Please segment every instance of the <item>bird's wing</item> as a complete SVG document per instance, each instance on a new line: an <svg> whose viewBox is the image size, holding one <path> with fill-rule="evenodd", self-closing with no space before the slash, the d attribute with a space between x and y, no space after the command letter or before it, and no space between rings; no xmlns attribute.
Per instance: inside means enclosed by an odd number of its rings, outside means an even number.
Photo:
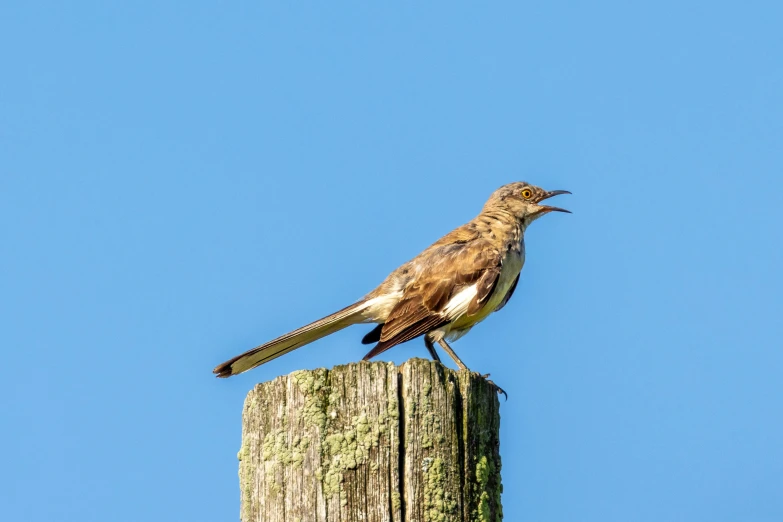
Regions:
<svg viewBox="0 0 783 522"><path fill-rule="evenodd" d="M400 300L391 311L382 328L379 343L366 355L365 360L375 356L396 345L412 339L442 326L463 315L477 314L492 294L500 275L502 255L500 249L487 240L471 237L470 233L459 233L460 228L450 234L452 241L446 242L449 235L445 237L412 262L420 265L417 277L407 285Z"/></svg>

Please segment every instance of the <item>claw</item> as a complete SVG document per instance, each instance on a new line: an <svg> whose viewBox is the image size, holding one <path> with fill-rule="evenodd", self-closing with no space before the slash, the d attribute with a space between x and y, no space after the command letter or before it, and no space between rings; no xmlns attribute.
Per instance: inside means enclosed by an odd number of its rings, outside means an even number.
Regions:
<svg viewBox="0 0 783 522"><path fill-rule="evenodd" d="M486 381L489 384L495 389L497 393L505 395L504 396L506 401L508 400L508 396L506 392L500 387L491 380L487 378L491 375L488 373L486 374L481 375Z"/></svg>

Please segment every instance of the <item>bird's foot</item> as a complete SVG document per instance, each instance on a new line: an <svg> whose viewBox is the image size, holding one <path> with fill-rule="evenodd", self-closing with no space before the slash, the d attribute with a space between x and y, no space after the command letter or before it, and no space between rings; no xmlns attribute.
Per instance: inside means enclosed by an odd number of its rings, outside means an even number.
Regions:
<svg viewBox="0 0 783 522"><path fill-rule="evenodd" d="M481 375L487 382L489 384L495 389L497 393L502 394L504 395L506 402L508 398L508 397L507 393L490 379L489 380L490 373Z"/></svg>

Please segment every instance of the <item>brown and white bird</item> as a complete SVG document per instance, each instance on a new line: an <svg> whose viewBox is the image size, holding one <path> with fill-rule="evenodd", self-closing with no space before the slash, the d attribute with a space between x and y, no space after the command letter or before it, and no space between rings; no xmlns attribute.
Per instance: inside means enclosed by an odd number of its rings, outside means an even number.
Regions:
<svg viewBox="0 0 783 522"><path fill-rule="evenodd" d="M490 314L503 308L514 292L525 260L524 231L533 221L552 211L570 212L561 208L545 205L541 202L556 195L571 193L563 190L547 191L524 182L516 182L504 186L495 191L475 218L444 236L417 256L394 271L375 289L359 301L341 310L254 348L219 365L212 371L219 377L227 377L247 371L302 346L354 324L373 323L379 324L362 339L363 344L377 343L363 359L369 359L401 343L422 336L432 357L440 362L434 347L436 342L450 355L461 369L467 369L447 342L457 340Z"/></svg>

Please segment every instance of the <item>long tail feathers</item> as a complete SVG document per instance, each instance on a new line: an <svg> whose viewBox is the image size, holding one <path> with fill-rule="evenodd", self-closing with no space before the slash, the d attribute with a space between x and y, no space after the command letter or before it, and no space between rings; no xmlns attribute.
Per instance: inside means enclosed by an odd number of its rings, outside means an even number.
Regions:
<svg viewBox="0 0 783 522"><path fill-rule="evenodd" d="M332 314L252 349L217 366L213 371L218 377L225 378L247 371L272 360L291 351L349 326L363 321L362 311L364 310L366 302L361 301Z"/></svg>
<svg viewBox="0 0 783 522"><path fill-rule="evenodd" d="M383 323L377 325L374 329L364 336L361 342L363 344L373 344L379 342L380 340L382 329L384 325Z"/></svg>

